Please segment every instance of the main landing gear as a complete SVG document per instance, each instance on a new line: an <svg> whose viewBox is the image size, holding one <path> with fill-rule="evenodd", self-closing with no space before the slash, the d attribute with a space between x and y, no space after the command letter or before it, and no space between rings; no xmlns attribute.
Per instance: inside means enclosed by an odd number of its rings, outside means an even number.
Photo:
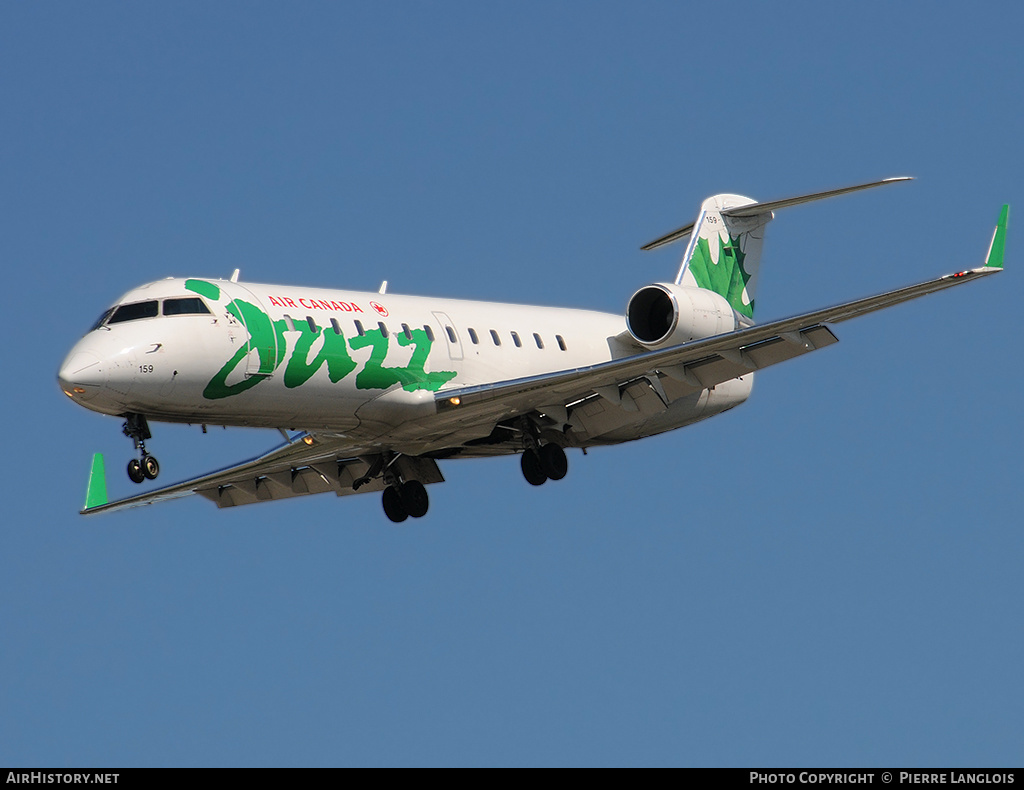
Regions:
<svg viewBox="0 0 1024 790"><path fill-rule="evenodd" d="M122 430L125 435L132 439L135 447L140 453L140 458L129 461L127 468L127 474L134 483L141 483L146 479L152 480L157 478L160 468L157 459L153 456L148 454L145 447L145 441L152 437L145 418L142 414L128 413Z"/></svg>
<svg viewBox="0 0 1024 790"><path fill-rule="evenodd" d="M364 476L354 481L352 489L357 490L374 479L381 477L387 485L383 492L382 503L385 514L393 523L402 523L410 517L421 518L427 513L429 506L429 499L424 483L414 479L405 480L396 462L402 456L394 453L384 453L376 458Z"/></svg>
<svg viewBox="0 0 1024 790"><path fill-rule="evenodd" d="M568 469L568 462L564 450L557 444L549 443L536 448L529 448L524 451L521 457L521 466L524 477L531 485L538 486L549 480L560 480L566 476Z"/></svg>
<svg viewBox="0 0 1024 790"><path fill-rule="evenodd" d="M403 523L408 517L419 518L426 514L429 506L428 495L424 485L415 479L390 485L384 490L382 501L384 512L393 523Z"/></svg>
<svg viewBox="0 0 1024 790"><path fill-rule="evenodd" d="M525 479L533 486L540 486L548 480L560 480L566 476L568 469L568 462L563 448L555 442L547 442L541 445L541 432L535 422L526 417L522 417L519 422L524 450L521 456L521 468Z"/></svg>

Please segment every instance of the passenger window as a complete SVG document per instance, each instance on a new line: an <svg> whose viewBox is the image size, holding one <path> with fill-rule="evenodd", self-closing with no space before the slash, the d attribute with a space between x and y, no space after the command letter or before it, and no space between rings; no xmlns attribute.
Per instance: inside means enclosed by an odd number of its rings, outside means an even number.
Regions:
<svg viewBox="0 0 1024 790"><path fill-rule="evenodd" d="M468 328L468 334L472 343L477 345L479 341L476 331L472 328Z"/></svg>
<svg viewBox="0 0 1024 790"><path fill-rule="evenodd" d="M429 341L433 342L435 338L432 328L428 325L424 325L424 330L427 337Z"/></svg>
<svg viewBox="0 0 1024 790"><path fill-rule="evenodd" d="M383 322L378 322L378 326L381 332L383 338L388 338L389 336L388 330L386 326Z"/></svg>
<svg viewBox="0 0 1024 790"><path fill-rule="evenodd" d="M210 310L201 299L189 297L190 298L176 298L163 300L163 315L168 316L177 315L200 314L210 314Z"/></svg>
<svg viewBox="0 0 1024 790"><path fill-rule="evenodd" d="M522 346L522 344L519 335L514 331L510 333L514 343L517 348Z"/></svg>
<svg viewBox="0 0 1024 790"><path fill-rule="evenodd" d="M404 334L408 340L412 340L412 333L410 328L407 324L403 323L401 326Z"/></svg>
<svg viewBox="0 0 1024 790"><path fill-rule="evenodd" d="M287 331L295 331L295 325L293 319L289 315L285 314L283 317L286 327Z"/></svg>
<svg viewBox="0 0 1024 790"><path fill-rule="evenodd" d="M449 339L451 343L458 343L457 336L453 328L447 325L445 328Z"/></svg>
<svg viewBox="0 0 1024 790"><path fill-rule="evenodd" d="M354 323L358 336L365 336L365 331L362 324L359 320L355 320Z"/></svg>
<svg viewBox="0 0 1024 790"><path fill-rule="evenodd" d="M336 335L340 335L342 334L341 330L340 325L336 318L332 318L331 321L332 328Z"/></svg>
<svg viewBox="0 0 1024 790"><path fill-rule="evenodd" d="M123 305L115 309L108 322L110 324L158 316L159 305L157 300L149 301Z"/></svg>
<svg viewBox="0 0 1024 790"><path fill-rule="evenodd" d="M533 333L533 337L538 348L543 350L544 346L542 339L538 333Z"/></svg>
<svg viewBox="0 0 1024 790"><path fill-rule="evenodd" d="M490 330L490 335L495 346L500 346L501 342L498 334L494 329Z"/></svg>
<svg viewBox="0 0 1024 790"><path fill-rule="evenodd" d="M556 335L556 340L560 348L563 352L567 350L565 341L561 335Z"/></svg>

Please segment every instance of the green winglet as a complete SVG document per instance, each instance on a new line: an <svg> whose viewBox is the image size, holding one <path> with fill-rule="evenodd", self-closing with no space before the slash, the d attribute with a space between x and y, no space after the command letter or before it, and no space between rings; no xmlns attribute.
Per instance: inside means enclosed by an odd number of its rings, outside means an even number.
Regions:
<svg viewBox="0 0 1024 790"><path fill-rule="evenodd" d="M986 267L1002 269L1005 246L1009 209L1009 204L1003 206L992 240L985 263Z"/></svg>
<svg viewBox="0 0 1024 790"><path fill-rule="evenodd" d="M108 502L105 477L105 467L103 455L99 453L94 453L88 483L84 510L104 505Z"/></svg>

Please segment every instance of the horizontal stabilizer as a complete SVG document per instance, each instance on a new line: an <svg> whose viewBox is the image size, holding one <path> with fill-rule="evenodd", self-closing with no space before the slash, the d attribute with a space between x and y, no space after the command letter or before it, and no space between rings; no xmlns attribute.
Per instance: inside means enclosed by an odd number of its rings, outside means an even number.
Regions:
<svg viewBox="0 0 1024 790"><path fill-rule="evenodd" d="M644 251L650 251L675 242L687 237L691 234L696 223L693 222L676 229L656 239L639 248Z"/></svg>
<svg viewBox="0 0 1024 790"><path fill-rule="evenodd" d="M722 213L727 216L746 217L753 216L775 210L844 194L898 182L912 180L911 176L889 178L878 181L800 196L772 201L754 203L749 205L723 210Z"/></svg>
<svg viewBox="0 0 1024 790"><path fill-rule="evenodd" d="M766 202L755 202L722 210L721 215L732 217L749 217L800 204L894 183L911 180L913 177L894 177L858 185ZM674 230L642 246L640 250L649 251L673 243L689 236L692 232L696 223L691 223Z"/></svg>

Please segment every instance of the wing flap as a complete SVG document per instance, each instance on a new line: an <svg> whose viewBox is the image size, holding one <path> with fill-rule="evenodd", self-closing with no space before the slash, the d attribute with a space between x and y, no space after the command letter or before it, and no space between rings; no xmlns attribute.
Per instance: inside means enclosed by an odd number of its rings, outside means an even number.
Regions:
<svg viewBox="0 0 1024 790"><path fill-rule="evenodd" d="M705 388L736 378L746 373L766 368L839 342L835 336L827 327L818 325L797 332L798 341L777 336L755 343L731 349L722 349L712 356L683 366L695 375Z"/></svg>

